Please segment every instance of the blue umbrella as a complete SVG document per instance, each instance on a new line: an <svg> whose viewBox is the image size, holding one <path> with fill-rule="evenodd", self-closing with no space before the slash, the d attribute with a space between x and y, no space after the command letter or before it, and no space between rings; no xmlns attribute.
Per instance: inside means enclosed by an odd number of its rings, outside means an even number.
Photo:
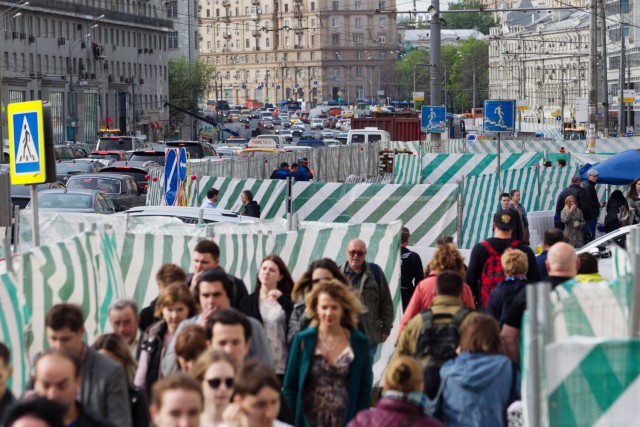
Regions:
<svg viewBox="0 0 640 427"><path fill-rule="evenodd" d="M588 172L591 168L595 168L599 172L598 180L598 184L624 185L628 185L636 179L640 177L640 149L630 149L619 153L601 162L592 165L588 163L579 169L579 175L584 182L588 179Z"/></svg>

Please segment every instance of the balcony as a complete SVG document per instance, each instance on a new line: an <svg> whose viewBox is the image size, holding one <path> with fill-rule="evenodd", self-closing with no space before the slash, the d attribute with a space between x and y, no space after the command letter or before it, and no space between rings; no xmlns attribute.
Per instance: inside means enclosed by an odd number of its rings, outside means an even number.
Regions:
<svg viewBox="0 0 640 427"><path fill-rule="evenodd" d="M295 35L299 36L303 36L304 34L304 30L302 29L295 29L294 32Z"/></svg>
<svg viewBox="0 0 640 427"><path fill-rule="evenodd" d="M230 31L224 31L223 34L223 38L228 40L231 39L232 36Z"/></svg>
<svg viewBox="0 0 640 427"><path fill-rule="evenodd" d="M260 4L260 0L251 0L251 4L254 5L259 6Z"/></svg>
<svg viewBox="0 0 640 427"><path fill-rule="evenodd" d="M257 12L251 12L250 14L250 18L255 21L258 21L260 19L259 15L261 15Z"/></svg>
<svg viewBox="0 0 640 427"><path fill-rule="evenodd" d="M222 0L222 6L226 8L230 8L231 7L231 3L230 0Z"/></svg>
<svg viewBox="0 0 640 427"><path fill-rule="evenodd" d="M224 22L230 22L231 15L230 14L226 14L222 16L221 15L221 20Z"/></svg>
<svg viewBox="0 0 640 427"><path fill-rule="evenodd" d="M252 31L252 36L258 38L262 36L260 35L262 35L260 30L256 30Z"/></svg>

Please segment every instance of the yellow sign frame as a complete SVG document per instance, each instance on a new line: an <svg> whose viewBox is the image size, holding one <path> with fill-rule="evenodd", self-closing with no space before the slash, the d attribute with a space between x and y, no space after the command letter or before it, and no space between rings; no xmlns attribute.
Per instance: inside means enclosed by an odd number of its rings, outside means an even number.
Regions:
<svg viewBox="0 0 640 427"><path fill-rule="evenodd" d="M12 184L38 184L46 182L45 147L44 117L43 114L43 104L41 100L7 104L7 110L8 129L10 160L10 174ZM17 120L16 116L26 113L36 113L37 147L39 151L38 170L34 171L21 172L17 170L16 157L18 150L20 136L21 122L16 129L14 121Z"/></svg>

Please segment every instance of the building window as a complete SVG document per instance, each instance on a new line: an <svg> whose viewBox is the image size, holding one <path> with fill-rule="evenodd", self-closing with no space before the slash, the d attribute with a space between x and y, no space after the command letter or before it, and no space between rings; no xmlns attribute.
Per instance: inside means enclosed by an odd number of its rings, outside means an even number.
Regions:
<svg viewBox="0 0 640 427"><path fill-rule="evenodd" d="M248 48L246 49L250 48L250 43L249 39L246 39L245 42L245 48Z"/></svg>
<svg viewBox="0 0 640 427"><path fill-rule="evenodd" d="M378 26L381 27L385 27L386 25L386 17L379 17L378 22Z"/></svg>
<svg viewBox="0 0 640 427"><path fill-rule="evenodd" d="M386 5L385 6L385 1L379 1L378 4L378 9L382 11L383 10L385 9Z"/></svg>
<svg viewBox="0 0 640 427"><path fill-rule="evenodd" d="M356 59L360 60L363 59L363 52L361 51L357 51L356 54Z"/></svg>
<svg viewBox="0 0 640 427"><path fill-rule="evenodd" d="M265 45L266 47L270 47L270 40L271 39L267 38L265 40Z"/></svg>
<svg viewBox="0 0 640 427"><path fill-rule="evenodd" d="M338 78L340 77L340 73L339 68L333 68L331 72L332 77L334 78Z"/></svg>
<svg viewBox="0 0 640 427"><path fill-rule="evenodd" d="M386 36L384 35L380 35L378 38L378 42L381 43L386 43Z"/></svg>
<svg viewBox="0 0 640 427"><path fill-rule="evenodd" d="M311 51L313 52L310 52L310 60L313 60L311 61L315 60L315 52Z"/></svg>
<svg viewBox="0 0 640 427"><path fill-rule="evenodd" d="M333 11L339 10L339 1L333 0L332 3L332 10L335 10Z"/></svg>
<svg viewBox="0 0 640 427"><path fill-rule="evenodd" d="M332 44L336 45L339 44L339 34L332 34Z"/></svg>
<svg viewBox="0 0 640 427"><path fill-rule="evenodd" d="M316 27L316 22L315 18L314 18L310 20L310 25L311 23L310 27L313 29L317 28Z"/></svg>
<svg viewBox="0 0 640 427"><path fill-rule="evenodd" d="M284 6L284 12L288 12L289 11L289 7L288 7L289 5L285 3Z"/></svg>
<svg viewBox="0 0 640 427"><path fill-rule="evenodd" d="M331 27L336 28L338 28L340 26L340 22L338 18L332 18L331 21Z"/></svg>
<svg viewBox="0 0 640 427"><path fill-rule="evenodd" d="M355 20L355 27L360 28L362 27L362 18L360 17L356 17Z"/></svg>
<svg viewBox="0 0 640 427"><path fill-rule="evenodd" d="M362 8L362 1L360 0L356 0L354 3L354 10L361 10Z"/></svg>
<svg viewBox="0 0 640 427"><path fill-rule="evenodd" d="M353 37L354 43L357 44L362 44L363 42L363 38L362 34L354 34Z"/></svg>
<svg viewBox="0 0 640 427"><path fill-rule="evenodd" d="M317 36L313 35L311 37L311 45L314 46L316 45L316 37Z"/></svg>
<svg viewBox="0 0 640 427"><path fill-rule="evenodd" d="M355 93L356 99L364 99L364 90L363 86L359 85L356 87Z"/></svg>
<svg viewBox="0 0 640 427"><path fill-rule="evenodd" d="M178 33L179 32L175 31L173 32L169 32L168 35L168 39L169 49L177 49L178 47Z"/></svg>
<svg viewBox="0 0 640 427"><path fill-rule="evenodd" d="M173 0L168 2L167 3L167 18L177 18L178 10L178 4L177 0Z"/></svg>
<svg viewBox="0 0 640 427"><path fill-rule="evenodd" d="M310 10L313 11L315 10L316 4L315 2L311 2L310 5Z"/></svg>
<svg viewBox="0 0 640 427"><path fill-rule="evenodd" d="M362 66L356 66L356 74L355 72L356 77L362 77L364 75L363 68Z"/></svg>

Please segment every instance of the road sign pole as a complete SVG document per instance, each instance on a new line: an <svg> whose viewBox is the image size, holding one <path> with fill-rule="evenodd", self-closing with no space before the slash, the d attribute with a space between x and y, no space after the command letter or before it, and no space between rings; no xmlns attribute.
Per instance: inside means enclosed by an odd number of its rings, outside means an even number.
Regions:
<svg viewBox="0 0 640 427"><path fill-rule="evenodd" d="M33 236L32 235L33 243L34 247L38 247L40 242L39 229L38 201L37 194L37 184L31 184L31 198L33 222L32 230Z"/></svg>

